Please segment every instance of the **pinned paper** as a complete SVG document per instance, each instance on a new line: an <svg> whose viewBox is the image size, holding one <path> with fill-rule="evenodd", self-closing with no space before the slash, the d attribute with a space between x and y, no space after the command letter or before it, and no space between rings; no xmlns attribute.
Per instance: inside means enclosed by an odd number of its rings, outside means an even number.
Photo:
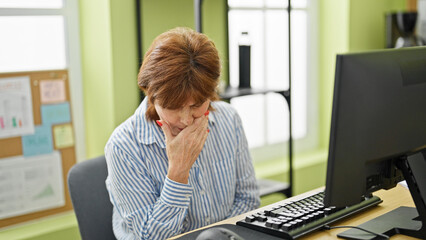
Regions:
<svg viewBox="0 0 426 240"><path fill-rule="evenodd" d="M43 125L50 125L57 124L68 123L71 121L70 110L70 106L68 102L65 103L48 105L42 105L41 108L42 121Z"/></svg>
<svg viewBox="0 0 426 240"><path fill-rule="evenodd" d="M58 125L53 127L54 140L56 149L64 148L73 146L74 144L73 131L71 124L67 124L63 125Z"/></svg>
<svg viewBox="0 0 426 240"><path fill-rule="evenodd" d="M30 157L17 156L9 158L3 158L0 162L0 219L2 219L49 209L57 208L65 205L65 196L62 163L60 152L52 152L51 154L41 155Z"/></svg>
<svg viewBox="0 0 426 240"><path fill-rule="evenodd" d="M23 136L22 137L23 156L31 156L43 154L48 154L53 152L53 146L51 126L36 126L35 129L35 134Z"/></svg>
<svg viewBox="0 0 426 240"><path fill-rule="evenodd" d="M44 80L40 81L40 93L41 103L54 103L63 102L66 100L65 87L65 81L63 80Z"/></svg>
<svg viewBox="0 0 426 240"><path fill-rule="evenodd" d="M0 78L0 138L6 138L34 133L34 124L32 106L32 99L30 87L30 80L28 76L24 76L22 77Z"/></svg>

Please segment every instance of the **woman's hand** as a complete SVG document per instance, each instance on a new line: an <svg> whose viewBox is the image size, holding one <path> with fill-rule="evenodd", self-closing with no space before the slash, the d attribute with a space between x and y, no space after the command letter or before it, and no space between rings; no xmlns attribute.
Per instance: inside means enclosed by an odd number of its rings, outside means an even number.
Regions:
<svg viewBox="0 0 426 240"><path fill-rule="evenodd" d="M203 115L203 116L195 119L193 123L181 131L178 135L174 136L172 135L170 127L165 121L159 121L162 125L161 127L165 135L166 141L166 149L169 162L168 174L168 178L174 181L186 184L188 183L189 172L192 166L198 157L203 147L208 135L209 130L207 129L208 125L208 115Z"/></svg>

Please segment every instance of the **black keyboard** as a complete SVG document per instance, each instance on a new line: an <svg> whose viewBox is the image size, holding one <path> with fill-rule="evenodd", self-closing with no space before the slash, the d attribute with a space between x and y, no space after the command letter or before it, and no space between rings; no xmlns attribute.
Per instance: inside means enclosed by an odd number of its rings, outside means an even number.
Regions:
<svg viewBox="0 0 426 240"><path fill-rule="evenodd" d="M325 207L323 203L324 193L323 191L292 201L288 201L284 200L281 204L269 209L251 215L247 215L245 219L237 222L237 225L243 226L255 230L278 237L289 239L295 239L320 228L343 218L354 214L372 206L377 205L383 201L378 197L374 196L361 202L361 203L348 207L342 208L338 208L333 206L329 207Z"/></svg>

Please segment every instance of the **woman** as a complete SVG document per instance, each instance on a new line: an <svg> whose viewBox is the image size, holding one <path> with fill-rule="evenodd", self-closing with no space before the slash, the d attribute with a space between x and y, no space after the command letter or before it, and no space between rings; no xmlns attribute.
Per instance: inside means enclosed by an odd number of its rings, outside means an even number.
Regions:
<svg viewBox="0 0 426 240"><path fill-rule="evenodd" d="M138 76L138 84L146 96L134 114L114 131L105 148L109 174L106 183L113 206L113 228L117 239L163 239L237 215L241 214L258 207L260 202L253 167L241 121L237 113L229 104L218 101L216 90L220 75L220 62L215 44L204 35L187 28L176 28L160 35L155 39L146 54Z"/></svg>

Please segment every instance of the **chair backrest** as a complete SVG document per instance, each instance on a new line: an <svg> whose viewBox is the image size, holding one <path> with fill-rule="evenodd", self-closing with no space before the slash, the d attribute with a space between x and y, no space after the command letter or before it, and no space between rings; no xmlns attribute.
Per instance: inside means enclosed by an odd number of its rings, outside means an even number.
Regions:
<svg viewBox="0 0 426 240"><path fill-rule="evenodd" d="M109 199L108 193L106 189L105 182L107 175L107 169L105 157L101 156L93 159L78 163L72 167L68 174L68 185L72 203L74 208L78 223L81 236L83 240L93 240L97 239L108 240L116 240L112 228L112 213L113 207Z"/></svg>

